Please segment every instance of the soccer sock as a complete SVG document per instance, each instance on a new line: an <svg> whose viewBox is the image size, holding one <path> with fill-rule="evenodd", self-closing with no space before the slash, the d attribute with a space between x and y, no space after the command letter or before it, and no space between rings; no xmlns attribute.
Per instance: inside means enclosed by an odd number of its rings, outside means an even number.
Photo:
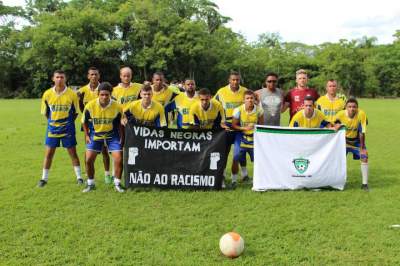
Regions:
<svg viewBox="0 0 400 266"><path fill-rule="evenodd" d="M248 173L247 168L248 167L245 166L241 167L241 176L243 177L248 176Z"/></svg>
<svg viewBox="0 0 400 266"><path fill-rule="evenodd" d="M95 184L95 180L92 178L88 178L87 183L89 185L94 185Z"/></svg>
<svg viewBox="0 0 400 266"><path fill-rule="evenodd" d="M232 174L231 176L232 182L237 182L238 176L238 174Z"/></svg>
<svg viewBox="0 0 400 266"><path fill-rule="evenodd" d="M49 169L43 169L42 174L42 180L43 180L47 181L48 179Z"/></svg>
<svg viewBox="0 0 400 266"><path fill-rule="evenodd" d="M115 186L121 185L120 184L121 180L117 178L114 178L114 182Z"/></svg>
<svg viewBox="0 0 400 266"><path fill-rule="evenodd" d="M110 163L112 167L112 176L115 176L115 171L114 162L113 158L110 158Z"/></svg>
<svg viewBox="0 0 400 266"><path fill-rule="evenodd" d="M362 182L362 184L368 184L368 163L363 163L362 161L361 166Z"/></svg>
<svg viewBox="0 0 400 266"><path fill-rule="evenodd" d="M77 179L81 179L82 178L81 175L81 170L80 166L74 166L74 169Z"/></svg>
<svg viewBox="0 0 400 266"><path fill-rule="evenodd" d="M105 176L109 176L110 175L110 171L105 171Z"/></svg>

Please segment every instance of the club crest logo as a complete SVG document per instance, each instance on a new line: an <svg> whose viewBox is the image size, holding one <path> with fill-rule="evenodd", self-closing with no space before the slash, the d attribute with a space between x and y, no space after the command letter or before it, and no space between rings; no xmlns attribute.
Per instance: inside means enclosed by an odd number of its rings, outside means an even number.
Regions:
<svg viewBox="0 0 400 266"><path fill-rule="evenodd" d="M293 159L293 161L292 161L295 168L299 174L303 174L308 168L310 161L308 159L300 158L295 158L297 159Z"/></svg>

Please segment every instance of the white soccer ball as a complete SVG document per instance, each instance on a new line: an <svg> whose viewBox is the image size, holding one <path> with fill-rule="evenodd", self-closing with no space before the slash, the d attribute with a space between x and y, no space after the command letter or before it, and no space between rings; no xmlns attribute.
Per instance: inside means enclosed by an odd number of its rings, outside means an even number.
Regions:
<svg viewBox="0 0 400 266"><path fill-rule="evenodd" d="M221 237L219 244L221 252L226 256L230 258L235 258L239 256L240 256L244 249L244 241L242 237L238 234L234 232L230 232L225 234Z"/></svg>
<svg viewBox="0 0 400 266"><path fill-rule="evenodd" d="M303 171L305 169L305 165L304 164L300 164L298 167L299 170Z"/></svg>

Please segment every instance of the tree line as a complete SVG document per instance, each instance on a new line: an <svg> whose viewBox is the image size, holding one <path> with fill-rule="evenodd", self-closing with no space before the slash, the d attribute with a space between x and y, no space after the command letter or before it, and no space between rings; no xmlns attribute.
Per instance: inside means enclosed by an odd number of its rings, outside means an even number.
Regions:
<svg viewBox="0 0 400 266"><path fill-rule="evenodd" d="M257 41L249 43L244 37L228 28L225 24L231 19L220 14L216 4L208 0L75 0L68 1L55 0L27 0L25 7L9 7L0 2L0 97L6 98L19 97L39 97L45 89L51 86L50 77L55 68L66 70L70 84L79 85L87 83L86 74L89 66L95 66L101 71L102 79L115 84L119 82L119 67L130 66L134 71L134 78L137 83L151 78L151 74L156 71L163 71L169 80L175 79L194 78L199 87L205 87L214 92L221 86L227 83L227 76L230 70L235 70L241 73L243 83L247 88L256 89L261 87L266 73L272 71L279 75L279 86L285 90L295 85L295 70L302 68L308 70L310 78L309 84L322 92L328 79L337 79L344 93L348 95L374 97L379 96L398 96L400 92L400 29L394 33L395 40L391 44L379 45L375 37L365 37L354 40L343 39L336 43L325 43L318 45L310 45L293 42L284 42L278 33L265 33L260 35ZM18 26L22 20L24 26Z"/></svg>

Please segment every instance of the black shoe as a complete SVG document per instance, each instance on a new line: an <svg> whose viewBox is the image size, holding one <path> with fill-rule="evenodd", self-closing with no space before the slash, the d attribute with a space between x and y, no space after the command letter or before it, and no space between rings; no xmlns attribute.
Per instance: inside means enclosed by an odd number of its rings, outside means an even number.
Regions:
<svg viewBox="0 0 400 266"><path fill-rule="evenodd" d="M83 185L84 184L84 180L82 178L78 178L80 179L77 179L77 184L79 185Z"/></svg>
<svg viewBox="0 0 400 266"><path fill-rule="evenodd" d="M237 182L235 181L231 183L229 187L230 190L235 190L237 186Z"/></svg>
<svg viewBox="0 0 400 266"><path fill-rule="evenodd" d="M47 183L47 181L42 179L38 182L38 187L40 187L40 188L45 186Z"/></svg>
<svg viewBox="0 0 400 266"><path fill-rule="evenodd" d="M361 189L363 189L365 191L369 191L369 189L368 184L362 184Z"/></svg>
<svg viewBox="0 0 400 266"><path fill-rule="evenodd" d="M244 183L250 181L250 178L247 174L246 176L242 178L242 183Z"/></svg>

